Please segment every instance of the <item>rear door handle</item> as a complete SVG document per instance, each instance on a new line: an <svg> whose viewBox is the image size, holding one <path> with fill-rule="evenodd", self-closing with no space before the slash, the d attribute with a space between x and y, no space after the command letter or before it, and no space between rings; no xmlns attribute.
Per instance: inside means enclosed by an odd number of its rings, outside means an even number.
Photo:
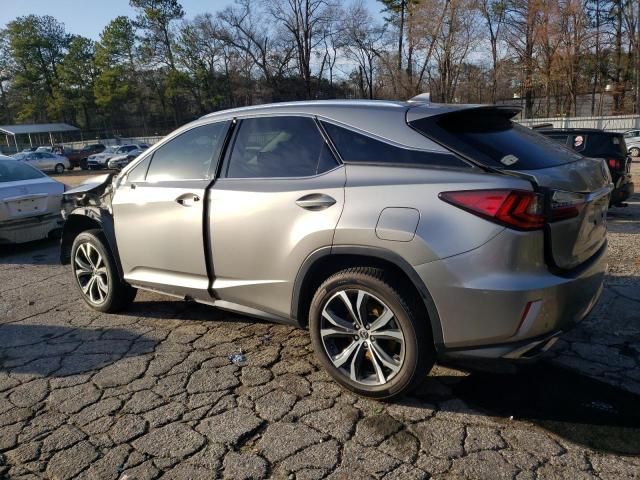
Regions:
<svg viewBox="0 0 640 480"><path fill-rule="evenodd" d="M330 207L336 203L335 199L329 195L317 193L312 193L314 194L309 194L302 197L297 200L296 204L302 208L312 211L317 211L325 209Z"/></svg>
<svg viewBox="0 0 640 480"><path fill-rule="evenodd" d="M200 197L198 195L190 193L187 193L177 197L175 201L179 204L183 206L188 207L193 206L196 202L200 201Z"/></svg>

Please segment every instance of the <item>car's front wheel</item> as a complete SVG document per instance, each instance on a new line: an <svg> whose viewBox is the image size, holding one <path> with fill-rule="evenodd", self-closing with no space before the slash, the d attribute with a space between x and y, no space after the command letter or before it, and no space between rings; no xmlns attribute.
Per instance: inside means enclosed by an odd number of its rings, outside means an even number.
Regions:
<svg viewBox="0 0 640 480"><path fill-rule="evenodd" d="M359 395L374 398L390 398L406 393L419 385L427 375L435 361L435 351L428 321L418 298L401 293L403 285L379 269L359 267L341 271L328 278L317 290L310 307L309 326L313 345L319 360L336 381Z"/></svg>
<svg viewBox="0 0 640 480"><path fill-rule="evenodd" d="M630 149L629 152L632 157L639 157L640 155L640 148L636 147L634 147Z"/></svg>
<svg viewBox="0 0 640 480"><path fill-rule="evenodd" d="M65 169L64 165L62 164L56 164L54 170L56 174L60 174L64 173Z"/></svg>
<svg viewBox="0 0 640 480"><path fill-rule="evenodd" d="M84 301L90 306L98 311L110 313L120 311L131 303L135 298L137 290L121 280L118 274L114 259L105 242L101 230L90 230L80 233L74 240L71 252L71 262L75 280Z"/></svg>

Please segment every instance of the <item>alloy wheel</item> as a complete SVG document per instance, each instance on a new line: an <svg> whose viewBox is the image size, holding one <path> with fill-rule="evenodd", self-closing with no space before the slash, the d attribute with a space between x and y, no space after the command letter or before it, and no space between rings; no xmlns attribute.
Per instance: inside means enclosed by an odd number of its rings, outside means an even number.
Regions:
<svg viewBox="0 0 640 480"><path fill-rule="evenodd" d="M367 291L356 289L346 289L336 293L327 301L322 310L322 317L320 323L320 334L325 351L333 365L352 381L369 386L376 386L386 384L402 369L405 353L405 338L392 310L380 299Z"/></svg>
<svg viewBox="0 0 640 480"><path fill-rule="evenodd" d="M94 246L90 242L85 242L80 244L76 250L74 261L74 271L79 284L84 295L88 298L90 302L97 305L104 303L109 291L109 279L105 262L102 256Z"/></svg>

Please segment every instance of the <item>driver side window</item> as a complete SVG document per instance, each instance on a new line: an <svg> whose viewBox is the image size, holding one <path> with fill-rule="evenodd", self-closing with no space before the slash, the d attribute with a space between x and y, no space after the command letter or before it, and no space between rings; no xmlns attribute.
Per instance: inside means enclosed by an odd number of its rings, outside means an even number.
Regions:
<svg viewBox="0 0 640 480"><path fill-rule="evenodd" d="M222 147L229 122L218 122L193 128L181 134L156 150L153 154L145 179L150 182L172 180L203 179L208 178L212 160L218 158Z"/></svg>

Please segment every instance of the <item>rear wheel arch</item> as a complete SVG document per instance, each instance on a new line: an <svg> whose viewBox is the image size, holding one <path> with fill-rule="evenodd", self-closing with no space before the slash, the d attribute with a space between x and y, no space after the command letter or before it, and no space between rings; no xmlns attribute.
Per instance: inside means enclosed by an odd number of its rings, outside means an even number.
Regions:
<svg viewBox="0 0 640 480"><path fill-rule="evenodd" d="M436 349L440 350L443 345L442 329L439 316L433 300L426 286L413 267L399 255L392 251L377 247L349 246L322 247L309 255L300 268L295 281L292 299L291 316L300 326L304 327L308 325L308 314L312 299L316 291L323 282L332 275L344 269L355 267L369 267L380 268L390 275L405 288L410 289L422 300L426 316L425 321L429 322Z"/></svg>

